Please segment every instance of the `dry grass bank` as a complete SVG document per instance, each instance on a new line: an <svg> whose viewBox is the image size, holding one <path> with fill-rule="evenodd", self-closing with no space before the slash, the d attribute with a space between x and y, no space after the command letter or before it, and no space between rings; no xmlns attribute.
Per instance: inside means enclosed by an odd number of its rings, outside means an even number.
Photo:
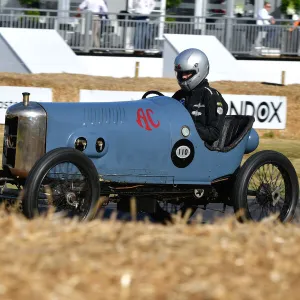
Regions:
<svg viewBox="0 0 300 300"><path fill-rule="evenodd" d="M69 102L78 101L80 89L91 89L141 91L155 90L169 92L175 91L179 88L175 79L147 78L117 78L67 74L31 74L27 75L8 73L0 73L0 85L15 86L23 86L42 87L53 88L54 101L65 101ZM287 129L280 131L274 131L276 137L295 139L300 136L299 130L300 100L300 85L278 86L273 86L250 82L235 82L224 81L220 82L214 82L210 84L224 94L248 94L267 95L286 96L288 101ZM267 132L261 130L260 133L261 135Z"/></svg>
<svg viewBox="0 0 300 300"><path fill-rule="evenodd" d="M232 300L298 299L299 292L300 260L300 227L289 224L285 226L268 221L264 223L243 225L238 223L233 219L227 219L213 225L190 225L179 224L172 226L138 223L123 223L112 220L108 221L96 220L86 224L80 224L66 220L50 220L39 219L30 222L19 217L0 215L0 231L2 238L0 246L0 299L42 300L40 299L110 299L143 299L181 299L220 299Z"/></svg>

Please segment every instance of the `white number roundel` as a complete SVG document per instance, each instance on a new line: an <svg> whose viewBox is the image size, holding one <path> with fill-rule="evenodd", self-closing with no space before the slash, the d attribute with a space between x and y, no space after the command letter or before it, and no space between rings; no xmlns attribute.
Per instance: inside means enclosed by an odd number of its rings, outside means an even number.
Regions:
<svg viewBox="0 0 300 300"><path fill-rule="evenodd" d="M190 155L191 151L189 147L185 146L181 146L177 148L176 151L176 156L183 159L188 157Z"/></svg>

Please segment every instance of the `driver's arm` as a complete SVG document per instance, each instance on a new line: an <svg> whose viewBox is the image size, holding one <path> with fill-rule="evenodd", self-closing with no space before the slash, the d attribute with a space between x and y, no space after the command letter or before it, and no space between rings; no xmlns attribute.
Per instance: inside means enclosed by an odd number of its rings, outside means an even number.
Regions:
<svg viewBox="0 0 300 300"><path fill-rule="evenodd" d="M212 95L210 99L208 99L206 109L206 117L207 121L205 125L195 122L195 126L201 138L208 143L212 143L218 139L219 139L224 124L224 120L227 113L228 107L226 103L220 96L216 95Z"/></svg>
<svg viewBox="0 0 300 300"><path fill-rule="evenodd" d="M179 90L176 92L175 93L172 97L173 98L177 100L180 100L185 97L185 94L183 90Z"/></svg>

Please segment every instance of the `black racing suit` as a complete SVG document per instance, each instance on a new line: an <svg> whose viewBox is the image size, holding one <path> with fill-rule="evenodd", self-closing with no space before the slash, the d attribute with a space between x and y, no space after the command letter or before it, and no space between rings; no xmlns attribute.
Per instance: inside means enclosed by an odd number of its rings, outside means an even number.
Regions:
<svg viewBox="0 0 300 300"><path fill-rule="evenodd" d="M179 90L172 96L179 101L184 104L184 105L191 115L194 121L197 130L201 138L206 142L210 144L219 139L224 123L225 116L228 110L228 106L222 96L217 90L210 87L208 81L205 79L204 81L191 91Z"/></svg>

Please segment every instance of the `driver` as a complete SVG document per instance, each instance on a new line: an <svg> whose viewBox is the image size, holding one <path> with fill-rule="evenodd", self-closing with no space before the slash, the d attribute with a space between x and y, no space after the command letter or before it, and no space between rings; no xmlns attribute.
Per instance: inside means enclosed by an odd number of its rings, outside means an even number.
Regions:
<svg viewBox="0 0 300 300"><path fill-rule="evenodd" d="M210 144L219 139L224 124L224 120L228 110L228 106L222 96L217 90L210 87L206 78L209 72L209 62L207 56L203 52L198 49L190 48L180 53L175 60L175 71L178 83L181 88L172 96L183 104L189 112L194 120L195 126L201 138L206 142Z"/></svg>

